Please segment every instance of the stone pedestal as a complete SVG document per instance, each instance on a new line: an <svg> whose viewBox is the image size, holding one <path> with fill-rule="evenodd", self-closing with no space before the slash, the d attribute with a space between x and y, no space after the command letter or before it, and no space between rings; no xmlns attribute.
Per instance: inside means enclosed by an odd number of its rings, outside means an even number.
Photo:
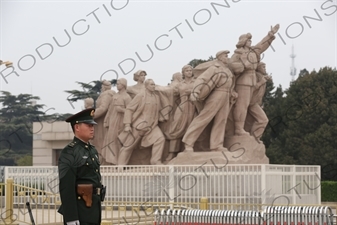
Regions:
<svg viewBox="0 0 337 225"><path fill-rule="evenodd" d="M227 152L213 152L207 151L209 152L182 152L178 154L175 158L170 161L167 165L194 165L212 164L217 164L223 165L228 164L229 160L227 160L228 156Z"/></svg>
<svg viewBox="0 0 337 225"><path fill-rule="evenodd" d="M230 152L234 154L235 160L228 160L231 162L238 164L269 164L269 159L266 155L266 150L264 145L262 141L259 140L252 136L229 136L225 138L224 145Z"/></svg>
<svg viewBox="0 0 337 225"><path fill-rule="evenodd" d="M269 160L265 153L265 148L264 144L260 141L251 136L230 136L225 139L224 145L229 151L215 151L193 152L182 152L178 154L175 158L170 161L167 165L192 165L215 164L219 165L234 164L269 164Z"/></svg>

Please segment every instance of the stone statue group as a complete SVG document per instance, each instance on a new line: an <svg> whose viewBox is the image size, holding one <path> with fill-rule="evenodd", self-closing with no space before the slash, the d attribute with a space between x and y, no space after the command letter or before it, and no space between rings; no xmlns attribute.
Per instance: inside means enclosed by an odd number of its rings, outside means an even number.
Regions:
<svg viewBox="0 0 337 225"><path fill-rule="evenodd" d="M267 74L265 64L260 60L261 54L270 46L280 26L276 24L258 44L251 46L252 35L248 33L240 36L233 55L229 58L229 51L223 50L216 53L216 59L200 64L194 68L189 65L185 65L180 72L173 74L171 83L167 86L155 85L154 79L146 79L147 72L143 70L137 71L134 75L134 80L138 83L132 86L127 86L127 80L123 78L117 80L117 93L111 89L111 83L105 80L102 82L101 93L96 102L95 120L98 124L95 128L95 136L93 142L101 156L102 165L122 165L135 164L144 164L159 165L168 163L177 156L179 152L189 153L202 151L215 152L230 152L224 144L225 138L235 136L240 139L249 136L257 140L261 137L268 123L268 119L262 108L262 99L265 92L266 82L272 78ZM136 151L139 157L146 148L150 154L143 158L131 160L132 156ZM85 107L93 107L93 99L85 99Z"/></svg>

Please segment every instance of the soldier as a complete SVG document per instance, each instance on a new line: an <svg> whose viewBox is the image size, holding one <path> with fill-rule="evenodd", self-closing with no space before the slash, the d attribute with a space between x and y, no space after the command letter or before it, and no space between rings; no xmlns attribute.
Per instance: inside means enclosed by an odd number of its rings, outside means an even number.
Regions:
<svg viewBox="0 0 337 225"><path fill-rule="evenodd" d="M105 189L101 183L100 165L97 150L88 142L94 137L94 127L97 123L93 119L95 110L91 108L81 111L65 120L70 123L75 136L72 142L67 145L62 151L58 161L59 183L59 191L62 204L58 211L63 216L64 225L99 225L101 221L101 201L103 201Z"/></svg>

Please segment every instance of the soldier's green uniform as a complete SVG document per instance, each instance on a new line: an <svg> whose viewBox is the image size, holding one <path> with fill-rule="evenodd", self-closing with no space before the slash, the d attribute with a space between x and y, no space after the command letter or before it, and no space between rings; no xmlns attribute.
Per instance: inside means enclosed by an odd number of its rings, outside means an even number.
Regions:
<svg viewBox="0 0 337 225"><path fill-rule="evenodd" d="M100 165L97 151L93 145L84 142L75 136L73 141L66 146L61 152L58 163L59 181L59 190L62 204L58 211L63 215L64 223L65 224L72 221L79 221L81 225L95 225L99 225L101 221L101 206L100 189L102 186L101 182ZM81 123L96 124L93 118L94 109L87 109L67 119L66 121L72 124ZM84 200L77 192L77 184L93 184L92 205L91 207L87 207Z"/></svg>

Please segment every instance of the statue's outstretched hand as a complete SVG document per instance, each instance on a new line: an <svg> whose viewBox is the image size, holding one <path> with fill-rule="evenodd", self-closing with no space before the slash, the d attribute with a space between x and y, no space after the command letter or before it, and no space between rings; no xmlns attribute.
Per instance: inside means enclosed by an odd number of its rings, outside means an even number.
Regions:
<svg viewBox="0 0 337 225"><path fill-rule="evenodd" d="M274 34L276 34L279 29L280 25L279 27L279 24L276 24L273 28L271 25L271 30L270 31Z"/></svg>

